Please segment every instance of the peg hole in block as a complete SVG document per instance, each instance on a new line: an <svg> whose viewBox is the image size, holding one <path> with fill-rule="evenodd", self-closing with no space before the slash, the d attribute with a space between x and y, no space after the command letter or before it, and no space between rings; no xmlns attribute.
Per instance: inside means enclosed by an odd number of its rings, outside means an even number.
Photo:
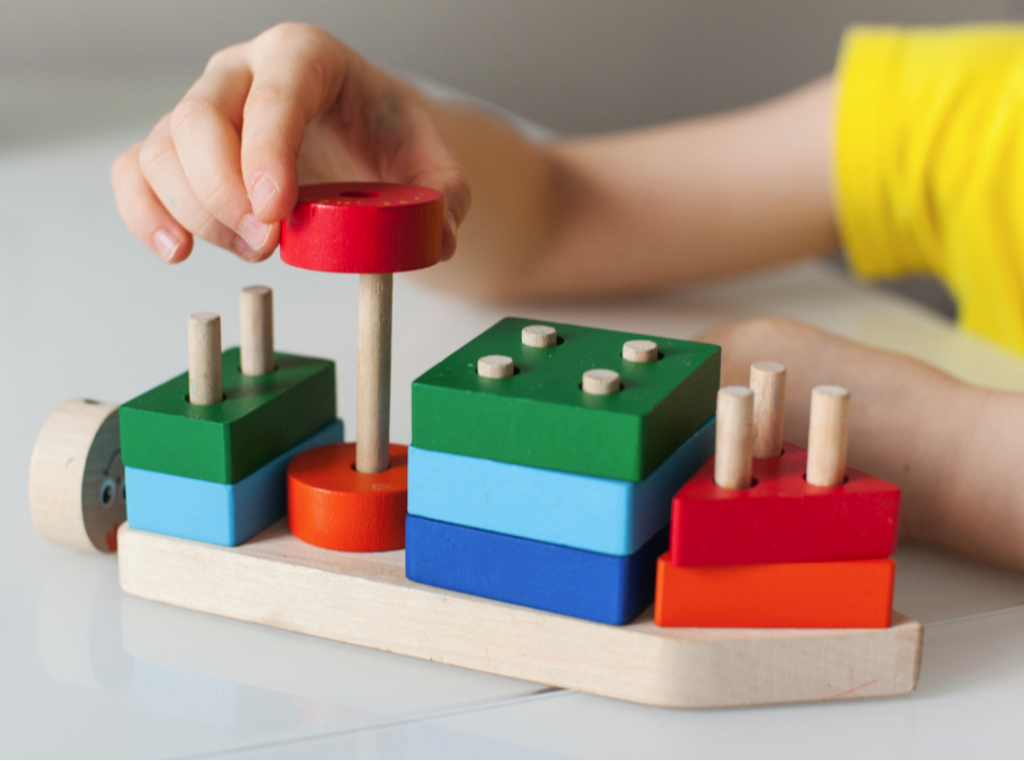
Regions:
<svg viewBox="0 0 1024 761"><path fill-rule="evenodd" d="M811 486L815 486L818 488L837 488L846 484L849 479L848 475L844 475L842 481L833 485L827 486L817 485L810 482L807 477L807 473L804 471L803 477L805 482L806 482Z"/></svg>
<svg viewBox="0 0 1024 761"><path fill-rule="evenodd" d="M374 198L380 195L378 192L368 191L347 191L345 192L339 193L339 197L352 198L359 199Z"/></svg>
<svg viewBox="0 0 1024 761"><path fill-rule="evenodd" d="M192 404L191 399L189 394L187 394L183 397L186 402ZM226 393L222 393L221 402L225 401L227 398Z"/></svg>

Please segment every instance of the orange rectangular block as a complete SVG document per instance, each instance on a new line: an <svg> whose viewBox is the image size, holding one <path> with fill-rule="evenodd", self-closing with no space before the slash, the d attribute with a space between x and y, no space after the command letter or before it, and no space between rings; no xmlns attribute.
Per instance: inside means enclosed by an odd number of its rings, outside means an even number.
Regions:
<svg viewBox="0 0 1024 761"><path fill-rule="evenodd" d="M896 562L889 558L879 559L709 567L680 567L672 565L667 552L658 560L654 621L658 626L677 627L783 628L885 628L890 625Z"/></svg>

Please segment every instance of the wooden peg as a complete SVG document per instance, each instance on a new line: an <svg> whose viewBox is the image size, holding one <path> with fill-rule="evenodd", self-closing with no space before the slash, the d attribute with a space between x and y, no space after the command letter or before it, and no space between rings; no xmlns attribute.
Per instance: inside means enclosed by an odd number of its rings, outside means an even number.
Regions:
<svg viewBox="0 0 1024 761"><path fill-rule="evenodd" d="M389 428L391 361L393 274L360 274L359 281L357 412L356 470L362 473L381 473L389 468Z"/></svg>
<svg viewBox="0 0 1024 761"><path fill-rule="evenodd" d="M240 360L242 375L260 376L271 372L275 369L273 327L273 294L271 288L264 286L252 286L242 289L240 295L240 323L241 327Z"/></svg>
<svg viewBox="0 0 1024 761"><path fill-rule="evenodd" d="M557 343L557 333L556 329L550 326L542 325L532 325L522 328L522 343L527 346L538 348L554 347Z"/></svg>
<svg viewBox="0 0 1024 761"><path fill-rule="evenodd" d="M621 380L619 374L614 371L606 369L593 369L585 372L582 379L582 389L585 393L593 395L610 395L621 391Z"/></svg>
<svg viewBox="0 0 1024 761"><path fill-rule="evenodd" d="M753 419L754 435L753 457L759 459L769 459L782 455L783 428L785 408L786 367L780 363L767 361L753 363L750 372L750 387L754 395Z"/></svg>
<svg viewBox="0 0 1024 761"><path fill-rule="evenodd" d="M509 357L501 355L487 355L479 359L477 363L477 373L482 377L496 379L511 377L514 373L514 365L513 360Z"/></svg>
<svg viewBox="0 0 1024 761"><path fill-rule="evenodd" d="M719 390L717 396L716 420L715 483L720 487L728 489L744 489L751 487L753 444L753 413L754 395L750 388L739 386L729 386Z"/></svg>
<svg viewBox="0 0 1024 761"><path fill-rule="evenodd" d="M657 361L659 355L657 342L646 340L639 339L627 341L623 344L622 357L627 361L637 363L644 363Z"/></svg>
<svg viewBox="0 0 1024 761"><path fill-rule="evenodd" d="M188 321L189 374L189 401L193 404L203 406L221 403L223 396L221 354L221 328L220 317L212 313L205 312L192 314Z"/></svg>
<svg viewBox="0 0 1024 761"><path fill-rule="evenodd" d="M850 394L846 389L838 386L817 386L812 391L806 479L809 484L825 487L837 486L845 482L847 456Z"/></svg>

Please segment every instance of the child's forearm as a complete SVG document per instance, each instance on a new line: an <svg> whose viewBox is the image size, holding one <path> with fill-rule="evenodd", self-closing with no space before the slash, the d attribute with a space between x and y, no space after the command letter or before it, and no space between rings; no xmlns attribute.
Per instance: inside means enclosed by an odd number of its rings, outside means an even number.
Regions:
<svg viewBox="0 0 1024 761"><path fill-rule="evenodd" d="M468 178L474 201L473 211L460 232L460 254L447 266L423 274L438 286L479 297L509 299L625 293L664 287L681 282L749 269L833 250L838 242L830 201L831 81L823 80L772 102L729 114L616 135L568 140L535 146L482 114L438 103L434 111Z"/></svg>
<svg viewBox="0 0 1024 761"><path fill-rule="evenodd" d="M711 330L704 338L723 344L723 384L747 384L750 363L767 358L787 364L786 438L799 445L807 443L810 390L820 384L840 384L851 390L849 464L900 486L903 491L901 533L905 536L940 545L982 560L1024 570L1024 469L1020 465L1019 429L1024 428L1024 396L975 388L910 358L861 346L798 323L781 320L760 320Z"/></svg>
<svg viewBox="0 0 1024 761"><path fill-rule="evenodd" d="M1021 432L1024 428L1024 395L974 388L961 384L949 409L933 409L930 414L952 417L947 427L945 468L932 474L935 479L933 504L909 516L908 532L913 537L940 544L984 560L1024 571L1024 474Z"/></svg>

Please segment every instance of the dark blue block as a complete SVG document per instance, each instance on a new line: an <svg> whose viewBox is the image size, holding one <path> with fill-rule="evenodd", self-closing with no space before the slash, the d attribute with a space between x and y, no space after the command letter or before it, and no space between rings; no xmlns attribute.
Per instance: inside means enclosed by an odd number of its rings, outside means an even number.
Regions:
<svg viewBox="0 0 1024 761"><path fill-rule="evenodd" d="M609 624L626 624L653 603L657 558L668 549L668 527L664 528L633 554L624 556L609 555L427 519L409 515L406 526L406 575L410 580L451 590Z"/></svg>

